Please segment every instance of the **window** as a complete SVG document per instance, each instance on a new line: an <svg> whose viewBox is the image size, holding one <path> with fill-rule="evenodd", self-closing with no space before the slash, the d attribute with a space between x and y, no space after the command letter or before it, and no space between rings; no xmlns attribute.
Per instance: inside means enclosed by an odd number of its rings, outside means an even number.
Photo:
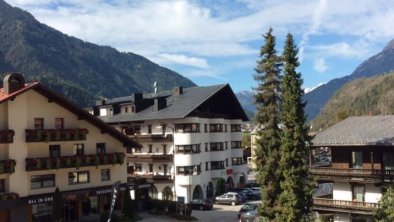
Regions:
<svg viewBox="0 0 394 222"><path fill-rule="evenodd" d="M223 132L223 124L210 124L210 132Z"/></svg>
<svg viewBox="0 0 394 222"><path fill-rule="evenodd" d="M148 153L152 153L153 151L152 150L153 146L154 145L150 144L148 145L149 149Z"/></svg>
<svg viewBox="0 0 394 222"><path fill-rule="evenodd" d="M41 188L54 187L55 185L55 175L53 174L49 174L47 175L43 175L31 176L31 189L37 189Z"/></svg>
<svg viewBox="0 0 394 222"><path fill-rule="evenodd" d="M5 179L0 179L0 192L5 192Z"/></svg>
<svg viewBox="0 0 394 222"><path fill-rule="evenodd" d="M78 172L70 172L68 175L69 185L80 184L89 183L89 171L80 171Z"/></svg>
<svg viewBox="0 0 394 222"><path fill-rule="evenodd" d="M352 184L353 196L353 201L364 202L365 200L365 187L364 185L354 184L353 186Z"/></svg>
<svg viewBox="0 0 394 222"><path fill-rule="evenodd" d="M224 124L224 132L227 132L227 124Z"/></svg>
<svg viewBox="0 0 394 222"><path fill-rule="evenodd" d="M231 141L231 148L234 149L241 148L241 141Z"/></svg>
<svg viewBox="0 0 394 222"><path fill-rule="evenodd" d="M44 119L42 118L35 118L34 121L34 129L39 130L45 129L44 128Z"/></svg>
<svg viewBox="0 0 394 222"><path fill-rule="evenodd" d="M134 113L135 113L135 106L131 106L131 112Z"/></svg>
<svg viewBox="0 0 394 222"><path fill-rule="evenodd" d="M190 175L197 175L201 173L201 166L199 165L194 165L192 166L187 166L177 167L177 174Z"/></svg>
<svg viewBox="0 0 394 222"><path fill-rule="evenodd" d="M193 144L189 145L176 145L176 149L177 153L199 153L201 152L200 145L201 144Z"/></svg>
<svg viewBox="0 0 394 222"><path fill-rule="evenodd" d="M54 158L59 157L61 156L60 147L60 145L50 145L49 148L49 156Z"/></svg>
<svg viewBox="0 0 394 222"><path fill-rule="evenodd" d="M223 143L225 143L225 148L227 151L228 147L228 142L227 141Z"/></svg>
<svg viewBox="0 0 394 222"><path fill-rule="evenodd" d="M394 170L394 152L384 152L383 155L383 161L384 169L387 170Z"/></svg>
<svg viewBox="0 0 394 222"><path fill-rule="evenodd" d="M166 132L166 125L164 124L162 124L162 134L164 135Z"/></svg>
<svg viewBox="0 0 394 222"><path fill-rule="evenodd" d="M223 169L225 168L224 165L224 161L211 161L211 170Z"/></svg>
<svg viewBox="0 0 394 222"><path fill-rule="evenodd" d="M175 132L180 133L185 133L200 132L200 124L196 123L189 123L185 124L175 124Z"/></svg>
<svg viewBox="0 0 394 222"><path fill-rule="evenodd" d="M96 143L96 151L97 155L101 155L106 154L106 144L104 143Z"/></svg>
<svg viewBox="0 0 394 222"><path fill-rule="evenodd" d="M239 124L231 124L231 132L241 132L241 125Z"/></svg>
<svg viewBox="0 0 394 222"><path fill-rule="evenodd" d="M230 160L232 161L232 165L240 165L244 164L244 161L242 157L234 157Z"/></svg>
<svg viewBox="0 0 394 222"><path fill-rule="evenodd" d="M352 168L361 169L363 168L363 156L361 151L352 151L351 154L351 166Z"/></svg>
<svg viewBox="0 0 394 222"><path fill-rule="evenodd" d="M101 169L101 181L109 181L110 179L110 169Z"/></svg>
<svg viewBox="0 0 394 222"><path fill-rule="evenodd" d="M142 172L142 165L140 164L135 164L135 171L138 172Z"/></svg>
<svg viewBox="0 0 394 222"><path fill-rule="evenodd" d="M204 131L207 132L208 132L208 124L204 124Z"/></svg>
<svg viewBox="0 0 394 222"><path fill-rule="evenodd" d="M152 134L152 125L148 125L148 134Z"/></svg>
<svg viewBox="0 0 394 222"><path fill-rule="evenodd" d="M229 166L227 157L225 160L226 164L226 168L227 167Z"/></svg>
<svg viewBox="0 0 394 222"><path fill-rule="evenodd" d="M84 155L84 144L74 144L74 154L77 155Z"/></svg>
<svg viewBox="0 0 394 222"><path fill-rule="evenodd" d="M128 113L128 107L126 105L124 108L124 112L127 113Z"/></svg>
<svg viewBox="0 0 394 222"><path fill-rule="evenodd" d="M210 143L210 151L222 151L224 150L223 143L224 142L213 142L215 143Z"/></svg>
<svg viewBox="0 0 394 222"><path fill-rule="evenodd" d="M206 168L206 171L210 170L209 169L209 162L206 162L206 166L205 164Z"/></svg>
<svg viewBox="0 0 394 222"><path fill-rule="evenodd" d="M64 118L55 118L55 129L64 129Z"/></svg>
<svg viewBox="0 0 394 222"><path fill-rule="evenodd" d="M208 143L205 143L205 151L208 152L209 146L208 148Z"/></svg>
<svg viewBox="0 0 394 222"><path fill-rule="evenodd" d="M165 144L161 145L163 146L163 154L167 154L167 145Z"/></svg>
<svg viewBox="0 0 394 222"><path fill-rule="evenodd" d="M149 164L149 172L153 172L153 164Z"/></svg>

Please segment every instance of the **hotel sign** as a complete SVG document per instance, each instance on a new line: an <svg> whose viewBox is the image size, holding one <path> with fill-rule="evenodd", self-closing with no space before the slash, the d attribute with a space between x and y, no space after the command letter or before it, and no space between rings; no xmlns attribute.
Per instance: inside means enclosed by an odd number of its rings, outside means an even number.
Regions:
<svg viewBox="0 0 394 222"><path fill-rule="evenodd" d="M47 196L45 197L42 196L38 197L32 197L28 199L28 204L31 205L43 203L51 202L53 201L53 197L51 196Z"/></svg>

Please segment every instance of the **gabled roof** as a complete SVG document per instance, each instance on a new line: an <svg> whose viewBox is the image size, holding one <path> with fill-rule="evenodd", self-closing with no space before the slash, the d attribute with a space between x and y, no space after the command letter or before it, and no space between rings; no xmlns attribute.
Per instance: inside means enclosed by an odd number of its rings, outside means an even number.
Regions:
<svg viewBox="0 0 394 222"><path fill-rule="evenodd" d="M364 116L350 117L334 125L323 131L318 133L312 141L312 146L369 146L373 145L386 146L394 146L394 115L387 115L385 116Z"/></svg>
<svg viewBox="0 0 394 222"><path fill-rule="evenodd" d="M160 92L157 94L144 94L142 98L146 99L158 97L165 97L168 106L158 111L153 111L152 106L134 114L124 114L120 113L112 116L107 116L99 117L107 123L127 122L148 120L169 119L173 119L184 118L194 111L212 97L221 91L228 90L229 98L224 99L232 100L233 104L237 104L231 108L238 112L239 119L248 120L248 118L239 102L228 84L221 84L223 85L218 85L199 87L184 88L182 94L178 95L174 95L169 91ZM119 102L121 103L130 101L131 97L126 97L113 98L107 102L110 103Z"/></svg>
<svg viewBox="0 0 394 222"><path fill-rule="evenodd" d="M54 102L58 104L67 110L77 115L79 119L82 119L87 121L98 128L104 133L107 133L124 144L124 146L141 147L141 145L125 135L114 128L106 124L106 123L92 115L77 105L61 96L55 92L46 87L40 83L34 82L36 83L28 83L22 88L12 93L8 94L4 93L4 89L2 87L0 90L0 104L5 102L9 100L13 100L15 98L19 95L24 93L30 90L34 90L45 97L50 101Z"/></svg>

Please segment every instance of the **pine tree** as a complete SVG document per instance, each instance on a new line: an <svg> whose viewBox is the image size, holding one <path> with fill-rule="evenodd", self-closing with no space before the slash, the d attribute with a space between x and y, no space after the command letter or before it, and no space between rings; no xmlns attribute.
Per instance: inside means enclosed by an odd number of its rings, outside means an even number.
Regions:
<svg viewBox="0 0 394 222"><path fill-rule="evenodd" d="M305 124L306 118L304 111L304 104L302 100L304 93L302 86L303 81L301 75L296 69L300 65L297 56L298 50L296 46L292 35L288 33L282 57L284 67L283 72L283 80L281 84L281 115L280 113L281 133L280 162L283 178L280 183L282 192L279 196L279 204L281 207L281 211L278 216L279 221L287 222L299 221L297 222L309 221L311 216L312 196L311 178L309 173L308 164L308 151L306 146L306 142L308 138L308 129Z"/></svg>
<svg viewBox="0 0 394 222"><path fill-rule="evenodd" d="M280 192L280 185L279 183L281 175L279 164L280 130L279 127L279 93L281 65L280 60L275 49L275 38L272 34L272 28L264 35L265 45L261 47L260 54L260 60L257 65L255 78L258 82L257 92L255 96L256 105L258 110L256 117L256 121L260 129L258 132L258 139L256 145L256 157L255 161L257 168L257 181L261 186L261 203L259 211L259 215L263 216L267 221L275 221L275 216L279 208L277 198Z"/></svg>
<svg viewBox="0 0 394 222"><path fill-rule="evenodd" d="M57 186L56 189L53 195L52 209L52 213L53 221L58 222L62 221L63 217L63 199L62 195L59 190Z"/></svg>

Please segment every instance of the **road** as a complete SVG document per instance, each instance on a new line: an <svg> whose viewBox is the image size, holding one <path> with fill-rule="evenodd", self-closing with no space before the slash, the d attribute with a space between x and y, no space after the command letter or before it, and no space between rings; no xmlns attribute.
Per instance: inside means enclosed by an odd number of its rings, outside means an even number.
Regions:
<svg viewBox="0 0 394 222"><path fill-rule="evenodd" d="M215 203L213 210L205 211L193 210L192 215L194 217L198 219L198 222L237 222L238 220L237 214L239 210L243 205L230 206L228 205L216 205ZM143 219L142 222L178 222L181 220L176 220L168 217L166 216L157 216L144 213L140 215L144 218ZM260 201L250 201L253 203L257 203Z"/></svg>

